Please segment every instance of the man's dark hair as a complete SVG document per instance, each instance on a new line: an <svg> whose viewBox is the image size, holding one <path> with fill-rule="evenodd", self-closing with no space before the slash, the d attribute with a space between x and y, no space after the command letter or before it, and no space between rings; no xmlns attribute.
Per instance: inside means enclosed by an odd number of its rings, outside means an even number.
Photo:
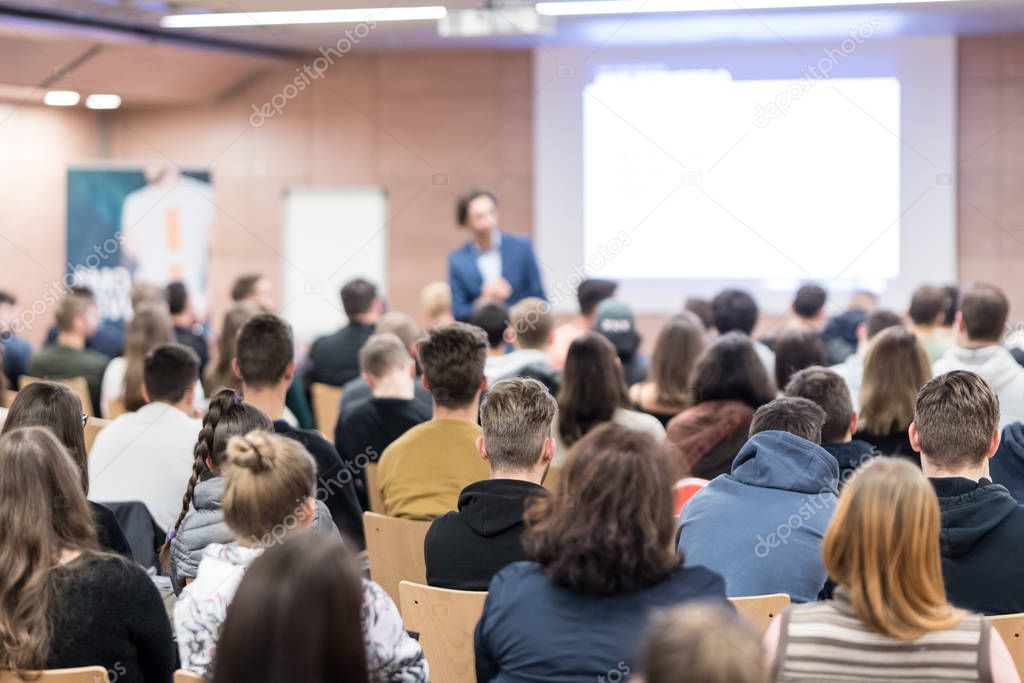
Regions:
<svg viewBox="0 0 1024 683"><path fill-rule="evenodd" d="M821 335L812 330L804 328L795 328L784 331L777 340L774 348L775 358L775 379L777 387L785 387L793 374L805 368L817 365L825 365L827 361L826 350Z"/></svg>
<svg viewBox="0 0 1024 683"><path fill-rule="evenodd" d="M917 325L931 325L936 324L937 318L941 315L945 318L945 313L949 306L949 294L944 287L929 285L922 285L915 290L912 296L908 314L913 323Z"/></svg>
<svg viewBox="0 0 1024 683"><path fill-rule="evenodd" d="M792 306L794 312L799 316L803 318L813 318L819 313L824 306L827 298L827 291L819 285L815 284L805 284L798 289L794 298Z"/></svg>
<svg viewBox="0 0 1024 683"><path fill-rule="evenodd" d="M784 391L786 396L811 400L824 411L826 418L821 430L822 443L830 444L842 442L849 431L853 414L853 406L848 386L843 378L835 372L827 368L813 365L798 372L792 376Z"/></svg>
<svg viewBox="0 0 1024 683"><path fill-rule="evenodd" d="M4 290L0 290L0 305L7 304L12 304L12 305L16 303L16 299L14 295Z"/></svg>
<svg viewBox="0 0 1024 683"><path fill-rule="evenodd" d="M178 281L167 284L165 295L168 305L169 311L171 315L178 315L184 312L188 301L188 295L186 287L183 282Z"/></svg>
<svg viewBox="0 0 1024 683"><path fill-rule="evenodd" d="M826 420L825 411L810 399L786 396L775 399L756 410L750 427L749 436L753 436L760 432L773 430L787 432L817 444L822 442L822 428Z"/></svg>
<svg viewBox="0 0 1024 683"><path fill-rule="evenodd" d="M244 384L257 389L271 386L280 381L294 356L294 345L291 327L283 319L271 314L259 314L249 319L239 331L236 342L236 361Z"/></svg>
<svg viewBox="0 0 1024 683"><path fill-rule="evenodd" d="M238 277L234 282L231 291L231 297L233 301L241 301L246 299L253 294L256 284L263 276L259 274L247 274Z"/></svg>
<svg viewBox="0 0 1024 683"><path fill-rule="evenodd" d="M417 343L418 357L435 404L447 408L462 408L475 400L483 380L487 349L486 334L479 328L459 321L429 329L427 337Z"/></svg>
<svg viewBox="0 0 1024 683"><path fill-rule="evenodd" d="M368 312L378 294L376 286L364 278L356 278L346 283L340 290L340 297L346 316L350 319Z"/></svg>
<svg viewBox="0 0 1024 683"><path fill-rule="evenodd" d="M868 339L872 339L878 334L888 328L903 325L903 321L899 315L891 311L883 309L878 309L869 314L865 322Z"/></svg>
<svg viewBox="0 0 1024 683"><path fill-rule="evenodd" d="M504 345L504 334L509 322L509 311L504 305L496 303L487 303L477 308L472 314L469 321L470 324L481 329L486 333L488 346L492 349Z"/></svg>
<svg viewBox="0 0 1024 683"><path fill-rule="evenodd" d="M177 403L183 399L186 391L198 381L200 361L195 351L183 345L175 343L166 343L158 346L148 353L144 359L143 376L144 386L151 402Z"/></svg>
<svg viewBox="0 0 1024 683"><path fill-rule="evenodd" d="M496 195L489 190L481 188L474 188L467 191L458 197L456 207L456 218L458 225L465 226L468 218L468 214L469 206L472 201L480 197L487 197L491 199L497 208L499 202Z"/></svg>
<svg viewBox="0 0 1024 683"><path fill-rule="evenodd" d="M747 292L737 289L728 289L719 293L712 299L711 309L715 327L721 335L733 331L738 331L747 335L751 334L758 320L759 310L754 298Z"/></svg>
<svg viewBox="0 0 1024 683"><path fill-rule="evenodd" d="M988 284L980 283L972 286L961 297L960 308L964 325L969 339L981 341L999 341L1004 333L1009 310L1009 304L1007 298L1000 288Z"/></svg>
<svg viewBox="0 0 1024 683"><path fill-rule="evenodd" d="M699 319L706 330L712 329L715 325L711 302L705 298L697 297L688 297L683 304L684 311L692 313Z"/></svg>
<svg viewBox="0 0 1024 683"><path fill-rule="evenodd" d="M919 391L916 400L914 419L922 453L930 463L947 470L977 465L985 458L993 435L999 428L999 400L992 388L979 376L969 371L957 370L931 378Z"/></svg>
<svg viewBox="0 0 1024 683"><path fill-rule="evenodd" d="M613 297L617 291L618 283L610 280L592 278L581 281L577 289L577 297L581 314L585 316L590 316L595 312L599 304L605 300Z"/></svg>

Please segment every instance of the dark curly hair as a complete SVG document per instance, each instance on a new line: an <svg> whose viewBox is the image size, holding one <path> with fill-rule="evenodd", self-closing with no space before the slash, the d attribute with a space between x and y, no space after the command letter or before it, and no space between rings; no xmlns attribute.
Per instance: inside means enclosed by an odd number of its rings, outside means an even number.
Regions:
<svg viewBox="0 0 1024 683"><path fill-rule="evenodd" d="M606 423L593 429L573 446L562 470L556 494L533 502L527 510L523 545L528 558L540 564L552 582L578 593L606 595L639 590L656 584L667 578L683 559L673 549L674 525L672 489L672 464L665 450L649 435L612 423Z"/></svg>

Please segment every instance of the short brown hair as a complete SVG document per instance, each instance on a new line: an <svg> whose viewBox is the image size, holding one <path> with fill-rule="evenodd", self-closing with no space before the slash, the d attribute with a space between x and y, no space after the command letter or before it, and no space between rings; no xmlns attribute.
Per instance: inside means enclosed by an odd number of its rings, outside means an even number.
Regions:
<svg viewBox="0 0 1024 683"><path fill-rule="evenodd" d="M557 403L544 385L535 379L523 378L513 378L500 381L490 387L481 405L480 418L487 454L492 470L513 471L526 471L536 466L542 451L545 439L550 436L552 422L557 412Z"/></svg>
<svg viewBox="0 0 1024 683"><path fill-rule="evenodd" d="M817 444L821 444L821 430L826 418L824 410L811 400L805 398L784 396L773 400L757 409L754 414L749 430L749 436L765 431L781 431L789 433Z"/></svg>
<svg viewBox="0 0 1024 683"><path fill-rule="evenodd" d="M410 358L405 346L397 335L389 333L375 333L369 337L359 352L359 363L361 371L375 378L381 378L393 372L407 368Z"/></svg>
<svg viewBox="0 0 1024 683"><path fill-rule="evenodd" d="M367 312L377 297L377 289L374 284L363 278L356 278L346 283L340 290L340 297L346 316L350 319Z"/></svg>
<svg viewBox="0 0 1024 683"><path fill-rule="evenodd" d="M923 285L914 290L909 309L909 316L912 322L917 325L935 325L940 315L944 316L950 301L950 295L944 287L932 285ZM939 325L943 321L939 320Z"/></svg>
<svg viewBox="0 0 1024 683"><path fill-rule="evenodd" d="M294 355L294 345L291 328L283 319L271 314L261 314L251 317L239 330L236 341L236 361L244 383L254 388L260 388L274 385L281 380Z"/></svg>
<svg viewBox="0 0 1024 683"><path fill-rule="evenodd" d="M55 320L59 331L64 332L72 332L75 320L85 316L90 306L95 305L95 299L90 295L85 295L73 292L64 296L58 304L55 313Z"/></svg>
<svg viewBox="0 0 1024 683"><path fill-rule="evenodd" d="M193 387L199 379L200 359L193 349L178 343L166 343L158 346L148 353L143 362L143 383L151 402L160 401L175 403L182 400L189 388Z"/></svg>
<svg viewBox="0 0 1024 683"><path fill-rule="evenodd" d="M686 679L706 683L767 683L769 677L764 665L760 637L750 624L738 617L735 612L715 603L699 603L684 605L659 613L651 619L640 660L641 672L645 683L676 683L685 675Z"/></svg>
<svg viewBox="0 0 1024 683"><path fill-rule="evenodd" d="M777 387L784 387L795 372L814 365L824 365L827 361L826 351L820 334L812 330L806 329L791 329L783 332L777 340L774 348L775 358L775 378Z"/></svg>
<svg viewBox="0 0 1024 683"><path fill-rule="evenodd" d="M382 315L377 322L375 328L375 333L391 333L397 336L403 343L407 351L413 348L415 343L422 335L420 329L411 317L403 312L392 311Z"/></svg>
<svg viewBox="0 0 1024 683"><path fill-rule="evenodd" d="M809 399L819 406L825 413L826 418L821 430L821 439L823 443L839 443L845 438L851 424L853 413L852 399L848 386L841 376L829 369L821 366L811 366L794 374L783 391L788 396Z"/></svg>
<svg viewBox="0 0 1024 683"><path fill-rule="evenodd" d="M999 425L999 399L989 385L977 374L963 370L956 370L933 378L922 387L917 396L914 417L922 454L930 462L944 469L981 463L987 453L992 437Z"/></svg>
<svg viewBox="0 0 1024 683"><path fill-rule="evenodd" d="M681 561L672 547L675 531L674 510L671 490L674 468L664 447L647 434L613 423L605 423L593 429L572 447L559 477L558 489L554 497L535 499L526 510L523 543L527 558L541 565L546 575L556 584L578 593L591 594L611 594L635 591L654 585L665 579Z"/></svg>
<svg viewBox="0 0 1024 683"><path fill-rule="evenodd" d="M489 197L497 208L499 203L497 196L489 190L481 188L474 188L465 192L458 197L456 207L456 219L459 226L465 226L468 218L469 205L476 199L480 197Z"/></svg>
<svg viewBox="0 0 1024 683"><path fill-rule="evenodd" d="M509 313L509 325L515 333L520 346L527 349L536 349L543 348L550 338L553 330L553 318L549 304L542 299L535 297L530 297L522 300L513 306Z"/></svg>
<svg viewBox="0 0 1024 683"><path fill-rule="evenodd" d="M460 322L456 322L432 328L426 337L418 343L418 356L434 401L439 406L451 408L464 407L474 400L483 380L487 349L486 334L480 328Z"/></svg>
<svg viewBox="0 0 1024 683"><path fill-rule="evenodd" d="M1009 309L1008 301L1001 289L992 285L979 283L974 285L961 295L960 308L964 325L969 339L985 341L999 341L1004 333Z"/></svg>
<svg viewBox="0 0 1024 683"><path fill-rule="evenodd" d="M875 337L883 331L889 328L903 325L903 321L899 315L891 311L883 309L879 309L869 313L865 321L867 337L869 340Z"/></svg>
<svg viewBox="0 0 1024 683"><path fill-rule="evenodd" d="M255 288L257 282L265 276L259 274L247 274L237 277L233 283L231 290L231 297L234 302L238 302L244 300L253 295Z"/></svg>

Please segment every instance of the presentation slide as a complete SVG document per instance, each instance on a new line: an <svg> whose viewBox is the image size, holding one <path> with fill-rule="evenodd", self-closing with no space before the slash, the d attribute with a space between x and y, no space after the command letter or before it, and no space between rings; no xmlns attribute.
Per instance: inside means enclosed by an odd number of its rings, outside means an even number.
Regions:
<svg viewBox="0 0 1024 683"><path fill-rule="evenodd" d="M583 98L584 250L591 253L623 231L630 235L630 246L608 262L602 275L619 279L645 278L793 280L842 278L874 288L899 274L900 154L900 83L893 77L837 78L817 80L736 79L727 69L649 69L641 66L601 69L586 87ZM870 259L854 259L864 247L866 231L878 233Z"/></svg>

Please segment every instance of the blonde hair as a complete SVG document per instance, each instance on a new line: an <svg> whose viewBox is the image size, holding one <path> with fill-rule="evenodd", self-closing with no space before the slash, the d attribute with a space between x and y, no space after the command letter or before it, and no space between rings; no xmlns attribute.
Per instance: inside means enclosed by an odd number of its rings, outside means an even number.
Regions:
<svg viewBox="0 0 1024 683"><path fill-rule="evenodd" d="M864 361L864 370L860 396L860 411L859 428L875 434L884 435L907 429L913 419L918 390L933 376L927 353L915 335L902 326L894 326L884 330L872 339Z"/></svg>
<svg viewBox="0 0 1024 683"><path fill-rule="evenodd" d="M844 489L823 541L824 563L830 577L847 590L856 615L864 625L876 632L902 640L914 640L927 633L949 629L961 620L965 612L955 609L947 602L941 567L939 540L940 532L940 512L937 499L930 483L918 468L908 461L897 458L876 458L858 470Z"/></svg>
<svg viewBox="0 0 1024 683"><path fill-rule="evenodd" d="M437 318L443 315L451 313L452 297L451 291L449 285L444 282L438 281L427 284L421 291L421 301L427 313L430 318Z"/></svg>
<svg viewBox="0 0 1024 683"><path fill-rule="evenodd" d="M304 520L305 503L316 494L316 467L313 458L299 441L262 431L253 431L243 436L232 437L228 443L222 473L226 480L222 506L226 523L239 538L248 539L259 545L268 545L271 537L279 537Z"/></svg>

